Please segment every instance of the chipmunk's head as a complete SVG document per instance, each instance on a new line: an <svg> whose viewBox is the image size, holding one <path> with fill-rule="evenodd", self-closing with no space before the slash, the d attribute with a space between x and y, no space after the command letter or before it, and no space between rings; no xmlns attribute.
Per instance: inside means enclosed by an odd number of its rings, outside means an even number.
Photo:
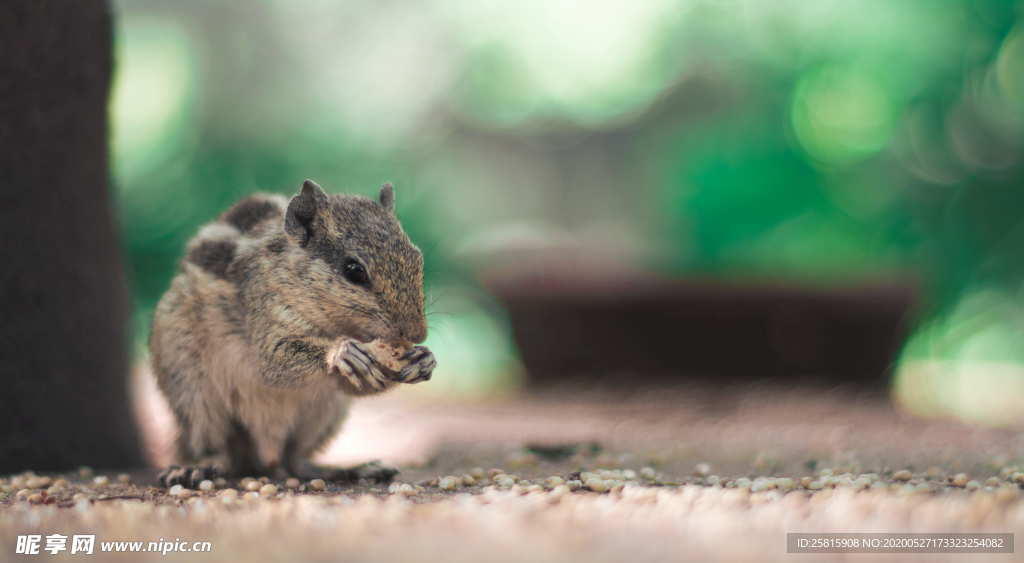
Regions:
<svg viewBox="0 0 1024 563"><path fill-rule="evenodd" d="M360 196L327 194L314 181L306 180L299 193L290 200L284 219L284 230L291 242L307 254L310 259L302 273L302 287L308 287L310 296L322 303L322 311L328 324L345 335L364 340L382 339L393 342L420 343L426 338L427 329L424 314L423 255L404 232L396 216L394 191L390 184L383 185L376 200Z"/></svg>

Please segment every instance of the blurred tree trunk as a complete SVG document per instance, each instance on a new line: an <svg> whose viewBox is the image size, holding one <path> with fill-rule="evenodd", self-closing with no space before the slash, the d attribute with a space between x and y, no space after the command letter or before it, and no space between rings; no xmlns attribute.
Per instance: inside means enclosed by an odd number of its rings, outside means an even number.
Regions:
<svg viewBox="0 0 1024 563"><path fill-rule="evenodd" d="M141 465L142 459L128 395L127 294L108 183L107 103L112 63L111 11L105 0L6 0L0 4L0 315L0 471L65 469L83 465L104 467Z"/></svg>

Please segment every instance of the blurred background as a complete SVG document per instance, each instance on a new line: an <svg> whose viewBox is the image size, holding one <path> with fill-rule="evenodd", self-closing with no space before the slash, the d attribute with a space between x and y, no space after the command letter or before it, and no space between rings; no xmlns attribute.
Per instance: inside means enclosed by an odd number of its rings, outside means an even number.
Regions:
<svg viewBox="0 0 1024 563"><path fill-rule="evenodd" d="M463 2L268 0L260 3L116 1L116 71L111 109L113 171L134 304L136 356L142 362L153 307L169 283L188 237L235 201L254 190L292 194L308 176L332 191L373 195L385 180L396 183L399 217L425 255L430 345L440 362L433 381L402 393L486 397L515 393L546 365L532 334L557 344L558 334L541 334L537 314L583 293L600 303L578 316L596 315L615 303L630 311L639 292L659 296L644 317L598 315L627 332L604 332L611 341L652 329L670 344L684 374L691 335L710 322L717 346L698 346L727 360L780 329L814 349L842 337L848 349L804 374L861 354L878 331L884 333L879 362L871 365L898 403L913 413L993 424L1018 423L1024 394L1024 30L1020 3L1000 0L810 1L707 0ZM763 303L792 303L807 314L748 334L730 325L779 316ZM877 310L878 325L856 318L861 310ZM794 355L770 344L761 357ZM670 323L647 322L674 307ZM784 379L786 362L768 371Z"/></svg>

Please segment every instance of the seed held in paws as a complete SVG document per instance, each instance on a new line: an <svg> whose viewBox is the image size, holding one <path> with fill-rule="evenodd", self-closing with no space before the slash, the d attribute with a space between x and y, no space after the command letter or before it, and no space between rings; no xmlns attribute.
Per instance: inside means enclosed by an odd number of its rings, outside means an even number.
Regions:
<svg viewBox="0 0 1024 563"><path fill-rule="evenodd" d="M384 367L393 372L399 372L405 364L401 359L410 348L409 346L400 346L388 343L378 339L363 345L363 349L369 353L374 360Z"/></svg>
<svg viewBox="0 0 1024 563"><path fill-rule="evenodd" d="M343 377L357 390L365 387L380 388L389 385L404 365L402 357L408 349L390 344L378 339L367 343L344 337L328 352L328 362L330 367Z"/></svg>

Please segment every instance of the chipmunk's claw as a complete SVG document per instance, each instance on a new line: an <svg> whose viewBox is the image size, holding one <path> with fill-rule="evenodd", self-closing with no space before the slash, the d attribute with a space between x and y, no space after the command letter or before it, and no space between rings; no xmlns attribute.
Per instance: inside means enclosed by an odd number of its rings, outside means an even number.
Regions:
<svg viewBox="0 0 1024 563"><path fill-rule="evenodd" d="M429 380L436 365L436 360L432 352L427 348L423 346L416 346L404 355L402 360L410 362L400 370L394 380L402 383L411 384Z"/></svg>
<svg viewBox="0 0 1024 563"><path fill-rule="evenodd" d="M158 480L161 486L168 488L179 484L187 488L197 488L203 480L211 480L221 476L221 470L213 465L180 466L176 465L171 465L158 475Z"/></svg>
<svg viewBox="0 0 1024 563"><path fill-rule="evenodd" d="M355 392L360 392L364 393L384 390L392 379L390 373L367 353L357 341L349 340L339 345L330 356L330 364L342 378L343 385Z"/></svg>
<svg viewBox="0 0 1024 563"><path fill-rule="evenodd" d="M362 480L383 484L389 484L400 471L393 467L383 465L375 460L352 467L343 467L321 466L307 463L298 474L303 479L321 478L329 482L348 484L358 483Z"/></svg>

